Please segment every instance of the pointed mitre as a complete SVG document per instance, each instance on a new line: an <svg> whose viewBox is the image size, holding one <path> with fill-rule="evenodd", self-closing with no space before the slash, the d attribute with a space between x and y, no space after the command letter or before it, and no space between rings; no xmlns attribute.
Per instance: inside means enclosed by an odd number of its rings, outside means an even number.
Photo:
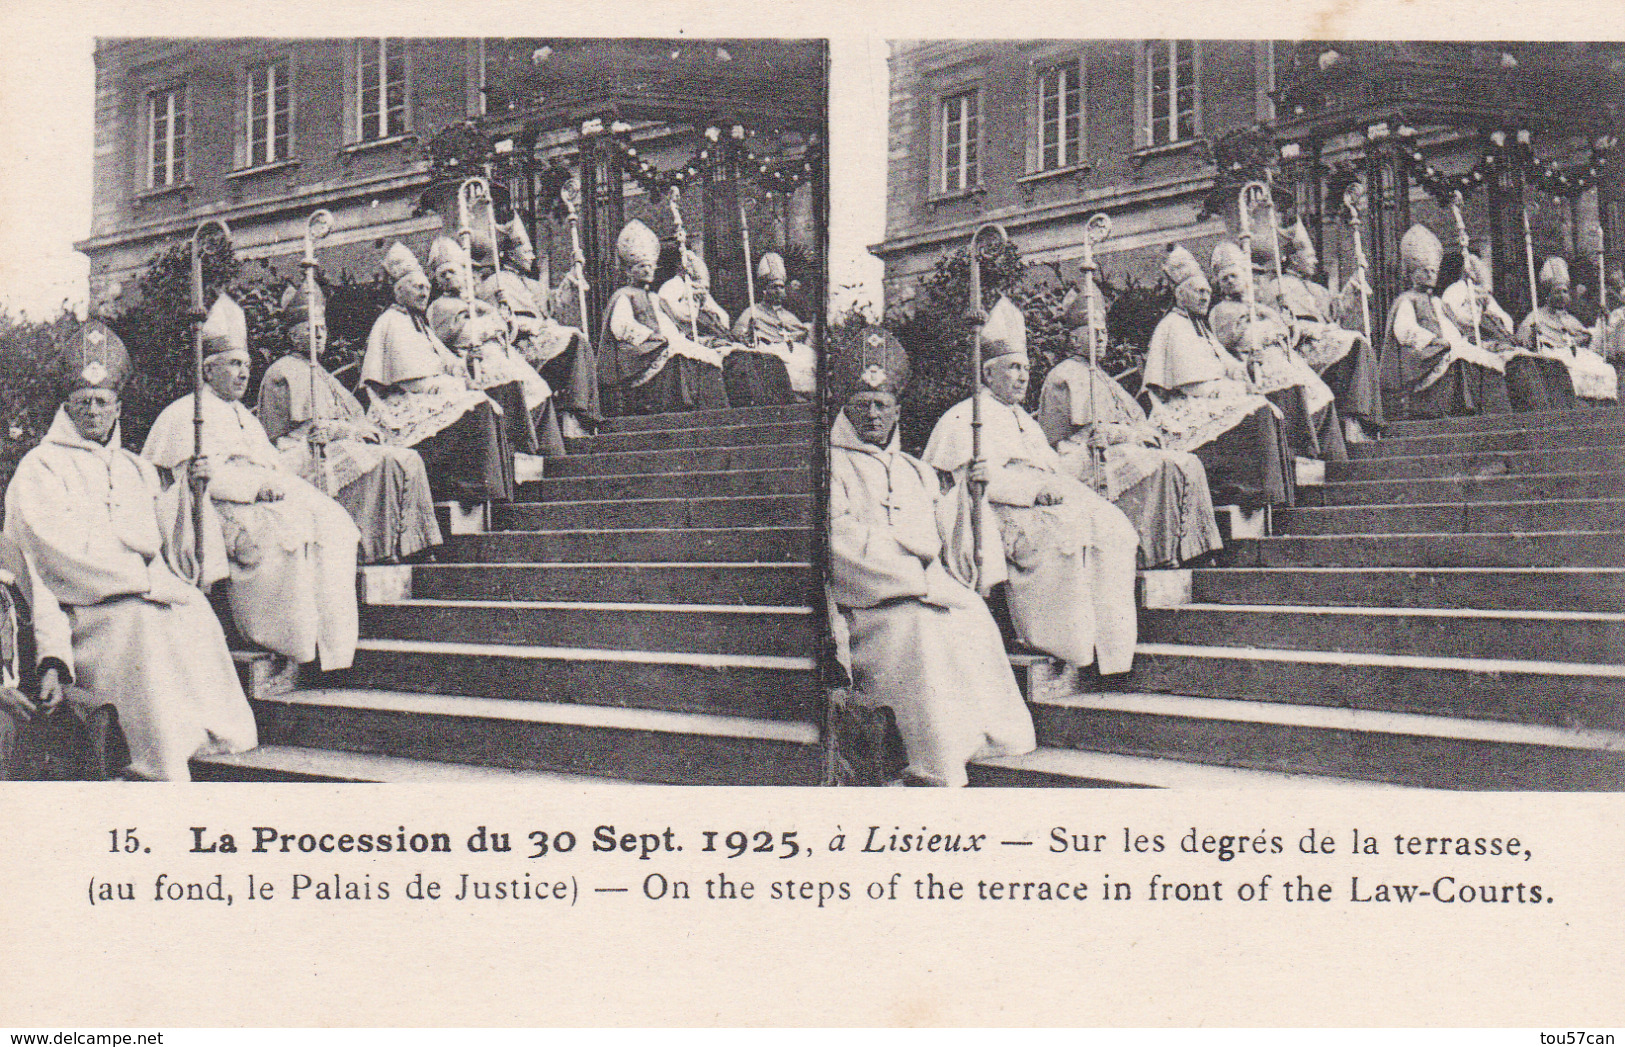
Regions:
<svg viewBox="0 0 1625 1047"><path fill-rule="evenodd" d="M1570 285L1570 274L1565 260L1561 257L1551 256L1546 259L1539 272L1539 281L1543 286L1552 287L1561 286L1566 287Z"/></svg>
<svg viewBox="0 0 1625 1047"><path fill-rule="evenodd" d="M314 305L315 315L318 323L325 322L325 296L319 285L315 286L313 299L308 302L304 286L288 285L281 298L279 312L283 323L287 328L308 321L311 317L311 306Z"/></svg>
<svg viewBox="0 0 1625 1047"><path fill-rule="evenodd" d="M1211 267L1215 277L1220 278L1229 274L1249 275L1251 271L1248 261L1239 245L1231 241L1220 241L1215 247L1211 257Z"/></svg>
<svg viewBox="0 0 1625 1047"><path fill-rule="evenodd" d="M1442 261L1443 248L1439 239L1426 225L1415 224L1401 237L1400 248L1401 257L1407 267L1416 264L1426 264L1436 269Z"/></svg>
<svg viewBox="0 0 1625 1047"><path fill-rule="evenodd" d="M431 273L439 274L444 268L451 266L460 270L471 263L469 257L458 241L449 237L442 236L435 239L431 245L428 257L428 268Z"/></svg>
<svg viewBox="0 0 1625 1047"><path fill-rule="evenodd" d="M130 370L130 361L125 347L120 338L100 320L92 320L71 336L59 354L59 367L66 381L65 393L82 388L101 388L119 391L127 380Z"/></svg>
<svg viewBox="0 0 1625 1047"><path fill-rule="evenodd" d="M1287 255L1295 257L1315 252L1314 245L1311 237L1301 218L1283 235L1283 249Z"/></svg>
<svg viewBox="0 0 1625 1047"><path fill-rule="evenodd" d="M392 283L398 283L403 279L412 275L424 275L421 265L413 252L399 242L394 242L386 253L382 265Z"/></svg>
<svg viewBox="0 0 1625 1047"><path fill-rule="evenodd" d="M1206 285L1206 277L1195 257L1184 246L1176 245L1168 253L1161 269L1172 286L1177 287L1191 280L1198 280Z"/></svg>
<svg viewBox="0 0 1625 1047"><path fill-rule="evenodd" d="M843 404L856 393L873 391L888 392L895 396L901 395L910 378L910 366L907 353L891 332L878 325L869 324L860 328L843 331L833 347L831 366L833 402Z"/></svg>
<svg viewBox="0 0 1625 1047"><path fill-rule="evenodd" d="M217 298L201 328L206 359L236 351L247 352L248 345L246 316L240 306L228 295L222 292Z"/></svg>
<svg viewBox="0 0 1625 1047"><path fill-rule="evenodd" d="M1008 298L1002 296L989 312L988 318L981 328L982 347L982 357L984 361L1010 355L1019 355L1025 360L1028 356L1025 324L1023 315Z"/></svg>
<svg viewBox="0 0 1625 1047"><path fill-rule="evenodd" d="M659 239L651 229L639 220L633 219L621 230L616 242L617 256L622 266L627 268L639 264L657 264L660 252Z"/></svg>
<svg viewBox="0 0 1625 1047"><path fill-rule="evenodd" d="M534 255L534 249L525 223L517 212L508 222L497 227L499 251L503 258L517 260L516 256L523 249Z"/></svg>
<svg viewBox="0 0 1625 1047"><path fill-rule="evenodd" d="M683 261L684 269L693 283L699 287L709 289L710 285L709 269L703 259L697 252L685 251L683 255Z"/></svg>
<svg viewBox="0 0 1625 1047"><path fill-rule="evenodd" d="M782 256L775 252L768 252L762 256L759 262L757 272L758 278L766 281L782 283L787 283L787 270Z"/></svg>

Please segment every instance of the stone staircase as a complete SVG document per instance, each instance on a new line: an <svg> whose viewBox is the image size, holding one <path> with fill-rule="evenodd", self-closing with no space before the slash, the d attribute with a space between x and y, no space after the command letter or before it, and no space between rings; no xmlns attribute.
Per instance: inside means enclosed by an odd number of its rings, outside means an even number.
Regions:
<svg viewBox="0 0 1625 1047"><path fill-rule="evenodd" d="M1270 537L1230 542L1217 566L1186 571L1145 591L1181 594L1143 608L1134 670L1115 679L1059 669L1043 658L1017 658L1042 745L1037 754L973 767L973 781L983 784L1188 786L1377 784L1457 789L1625 789L1625 409L1588 409L1396 423L1383 441L1351 447L1351 462L1329 464L1325 486L1306 489L1308 506L1274 513Z"/></svg>
<svg viewBox="0 0 1625 1047"><path fill-rule="evenodd" d="M364 569L360 643L354 668L288 689L258 685L253 699L262 745L252 753L195 762L196 776L212 779L406 781L552 780L686 784L818 784L821 759L818 725L823 705L814 661L820 638L814 596L822 583L813 564L816 421L810 408L796 405L615 419L598 435L569 442L569 455L548 460L546 479L522 486L517 502L496 508L489 533L452 536L431 565Z"/></svg>

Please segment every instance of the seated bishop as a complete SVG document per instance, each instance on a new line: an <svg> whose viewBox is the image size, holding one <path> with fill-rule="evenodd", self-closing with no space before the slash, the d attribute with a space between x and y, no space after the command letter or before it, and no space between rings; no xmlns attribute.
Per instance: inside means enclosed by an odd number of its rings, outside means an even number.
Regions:
<svg viewBox="0 0 1625 1047"><path fill-rule="evenodd" d="M550 385L561 431L565 437L579 437L591 434L602 421L597 356L584 330L557 322L551 307L552 297L539 282L525 275L535 269L536 255L522 218L517 214L505 225L497 227L501 266L481 281L480 297L495 306L508 322L510 344ZM573 282L573 273L565 279Z"/></svg>
<svg viewBox="0 0 1625 1047"><path fill-rule="evenodd" d="M1194 453L1161 447L1161 436L1130 393L1090 358L1091 327L1083 297L1072 296L1063 312L1063 320L1072 328L1071 355L1049 370L1042 388L1036 420L1072 475L1102 494L1129 517L1139 536L1139 566L1147 568L1176 566L1223 548L1204 466Z"/></svg>
<svg viewBox="0 0 1625 1047"><path fill-rule="evenodd" d="M790 403L794 398L785 364L779 353L764 345L753 345L735 340L730 333L729 316L711 294L709 272L702 258L694 252L682 251L682 269L661 285L659 296L680 327L723 354L723 374L725 388L730 407L769 406Z"/></svg>
<svg viewBox="0 0 1625 1047"><path fill-rule="evenodd" d="M302 664L317 660L324 671L350 667L358 635L356 581L359 529L343 507L288 468L257 419L241 402L248 387L250 367L245 318L238 304L222 292L203 325L205 384L202 397L201 461L207 474L205 528L219 531L229 570L226 592L236 627L245 639ZM185 469L199 453L194 444L194 394L188 393L162 410L149 433L141 455L171 476L178 520L189 520L191 492Z"/></svg>
<svg viewBox="0 0 1625 1047"><path fill-rule="evenodd" d="M745 345L766 347L784 361L793 393L800 399L811 399L816 393L818 359L813 344L813 329L784 305L787 289L787 270L782 257L773 251L763 255L757 269L757 302L745 310L734 324L733 335L735 341Z"/></svg>
<svg viewBox="0 0 1625 1047"><path fill-rule="evenodd" d="M377 318L370 332L360 371L370 419L380 428L389 444L414 448L424 461L436 499L454 500L464 504L511 500L514 494L514 458L502 420L504 410L471 382L465 361L445 347L425 317L432 287L413 253L397 242L388 250L382 265L393 283L394 303Z"/></svg>
<svg viewBox="0 0 1625 1047"><path fill-rule="evenodd" d="M1267 505L1292 505L1296 496L1293 458L1278 411L1254 386L1245 364L1215 338L1207 322L1211 285L1193 255L1182 246L1173 247L1165 260L1162 273L1173 288L1175 306L1158 322L1148 345L1142 389L1154 402L1148 421L1158 431L1163 448L1194 452L1203 463L1215 503L1256 511Z"/></svg>
<svg viewBox="0 0 1625 1047"><path fill-rule="evenodd" d="M314 315L304 295L291 286L283 298L281 318L287 336L283 355L270 364L261 380L255 413L288 468L344 506L361 531L361 560L366 563L397 562L442 543L424 462L414 450L385 443L382 431L369 419L356 397L319 363L327 345L323 296L316 290Z"/></svg>
<svg viewBox="0 0 1625 1047"><path fill-rule="evenodd" d="M1614 367L1590 347L1592 332L1569 311L1571 288L1568 267L1561 257L1548 257L1539 273L1541 301L1524 320L1517 332L1517 341L1543 358L1560 361L1568 370L1573 394L1586 404L1612 403L1618 401L1618 376Z"/></svg>
<svg viewBox="0 0 1625 1047"><path fill-rule="evenodd" d="M648 414L720 409L728 407L722 372L722 353L692 337L692 332L679 325L661 298L651 289L660 253L659 238L636 218L625 226L616 240L617 255L627 281L610 296L603 319L600 364L601 393L614 404L613 412L625 414Z"/></svg>
<svg viewBox="0 0 1625 1047"><path fill-rule="evenodd" d="M1348 440L1354 443L1379 433L1384 424L1379 367L1375 349L1363 333L1343 327L1336 321L1340 312L1329 289L1315 280L1319 259L1312 240L1300 219L1280 240L1286 265L1278 279L1271 270L1259 276L1258 293L1260 301L1290 317L1300 354L1333 392Z"/></svg>
<svg viewBox="0 0 1625 1047"><path fill-rule="evenodd" d="M1388 312L1385 343L1380 358L1384 393L1400 416L1425 418L1510 411L1503 357L1473 342L1450 318L1435 290L1443 255L1442 245L1431 229L1417 223L1400 238L1401 261L1409 289L1397 295Z"/></svg>
<svg viewBox="0 0 1625 1047"><path fill-rule="evenodd" d="M180 576L193 570L192 549L177 543L174 514L160 509L160 478L152 464L120 446L121 391L129 372L129 359L119 338L99 321L91 321L63 348L59 362L63 404L41 444L24 456L5 494L5 535L20 549L27 567L40 673L39 692L46 705L64 701L115 705L130 755L127 778L189 781L188 761L196 756L242 752L257 746L256 724L237 677L221 626L203 593Z"/></svg>
<svg viewBox="0 0 1625 1047"><path fill-rule="evenodd" d="M1030 752L1036 745L1032 721L1013 676L997 625L979 594L951 575L943 552L953 539L952 512L934 470L898 449L898 397L908 382L908 358L894 338L878 326L854 331L835 354L833 398L842 405L830 432L829 581L838 651L852 679L855 702L892 708L907 752L907 778L920 785L963 786L967 761Z"/></svg>
<svg viewBox="0 0 1625 1047"><path fill-rule="evenodd" d="M1490 267L1478 256L1468 252L1462 262L1459 278L1452 280L1445 273L1461 256L1458 252L1446 257L1439 281L1448 285L1439 298L1439 304L1446 318L1471 342L1498 356L1504 363L1504 380L1511 410L1522 412L1573 408L1575 401L1568 370L1561 361L1543 357L1516 341L1514 322L1494 298Z"/></svg>
<svg viewBox="0 0 1625 1047"><path fill-rule="evenodd" d="M1347 459L1346 439L1333 393L1298 350L1293 320L1278 309L1260 302L1253 292L1254 268L1238 245L1224 240L1215 246L1211 264L1220 289L1220 299L1210 307L1208 319L1213 334L1227 349L1246 362L1255 385L1280 410L1287 440L1297 458L1343 461Z"/></svg>
<svg viewBox="0 0 1625 1047"><path fill-rule="evenodd" d="M1135 574L1139 539L1131 522L1122 512L1071 475L1037 423L1021 406L1030 378L1023 316L1008 299L1000 298L981 330L983 353L980 397L980 446L992 526L983 528L985 576L977 581L984 592L1002 575L1008 575L1008 608L1020 639L1026 645L1078 666L1096 665L1101 674L1125 673L1131 668L1136 637ZM968 399L949 409L936 424L924 452L923 461L950 477L968 512L973 511L967 485L973 481L972 401Z"/></svg>
<svg viewBox="0 0 1625 1047"><path fill-rule="evenodd" d="M551 402L552 388L508 342L508 325L495 306L469 293L474 271L469 256L458 242L442 235L431 244L429 267L439 293L426 310L428 323L442 343L464 359L471 379L501 406L510 446L516 454L516 477L522 480L540 477L540 462L534 461L535 456L564 454L563 436Z"/></svg>

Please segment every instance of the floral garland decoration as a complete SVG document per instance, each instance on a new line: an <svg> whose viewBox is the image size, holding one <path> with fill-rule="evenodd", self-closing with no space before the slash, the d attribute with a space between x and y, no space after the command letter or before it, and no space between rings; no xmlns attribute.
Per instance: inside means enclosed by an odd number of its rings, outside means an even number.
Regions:
<svg viewBox="0 0 1625 1047"><path fill-rule="evenodd" d="M623 170L647 192L655 194L699 180L714 162L734 163L767 193L789 195L811 180L821 168L824 160L822 140L815 134L808 135L807 144L801 155L792 157L758 157L750 151L744 126L735 124L725 139L718 125L708 125L694 154L679 168L663 171L641 155L630 137L631 126L621 121L612 122L607 129L597 120L583 124L582 133L586 135L608 131L610 141L619 154Z"/></svg>
<svg viewBox="0 0 1625 1047"><path fill-rule="evenodd" d="M1442 203L1447 203L1458 191L1464 195L1479 186L1487 184L1501 171L1520 173L1525 185L1558 198L1574 194L1595 186L1613 158L1618 142L1611 136L1600 137L1591 143L1590 154L1585 162L1566 167L1540 158L1533 151L1530 131L1520 130L1510 137L1506 131L1497 130L1486 136L1482 153L1469 170L1458 174L1442 173L1430 163L1414 140L1419 132L1408 126L1401 126L1395 133L1404 146L1402 155L1409 177Z"/></svg>

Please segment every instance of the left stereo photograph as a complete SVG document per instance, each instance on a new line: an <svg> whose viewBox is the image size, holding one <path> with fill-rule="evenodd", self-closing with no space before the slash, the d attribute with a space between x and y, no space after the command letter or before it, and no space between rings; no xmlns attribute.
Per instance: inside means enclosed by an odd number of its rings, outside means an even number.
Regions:
<svg viewBox="0 0 1625 1047"><path fill-rule="evenodd" d="M822 40L552 38L254 39L98 39L82 92L95 141L62 161L88 171L89 208L60 235L89 260L88 301L44 319L1 314L0 392L11 426L0 450L5 516L0 548L0 777L16 780L164 780L558 784L613 789L647 784L814 785L839 781L825 682L829 629L820 569L826 496L820 347L828 283L828 48Z"/></svg>

